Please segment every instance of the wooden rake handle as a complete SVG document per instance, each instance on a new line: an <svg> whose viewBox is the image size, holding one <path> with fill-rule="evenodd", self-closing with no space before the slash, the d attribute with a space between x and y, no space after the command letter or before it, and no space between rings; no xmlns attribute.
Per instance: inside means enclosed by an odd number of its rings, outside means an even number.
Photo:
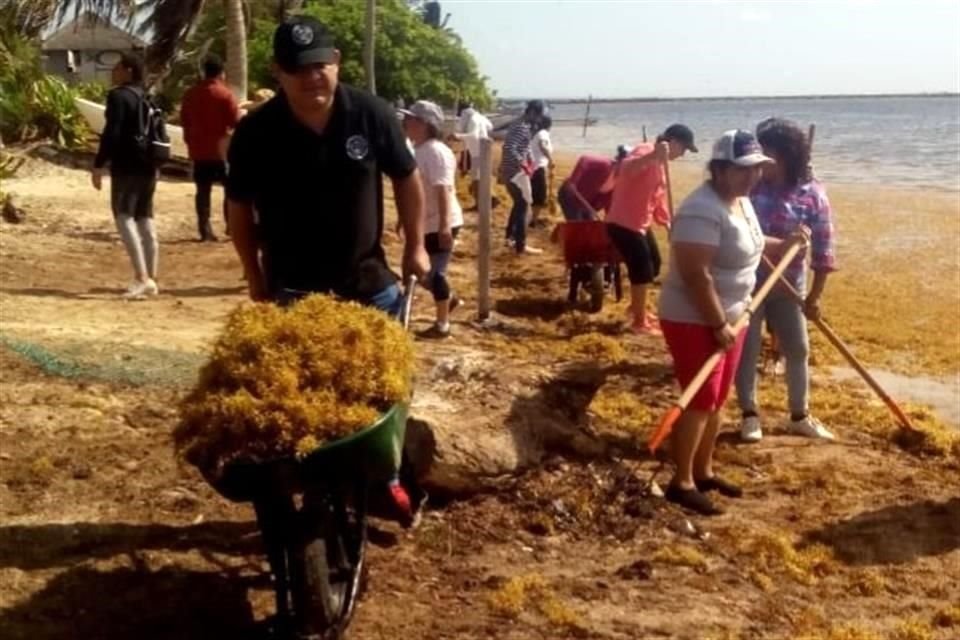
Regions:
<svg viewBox="0 0 960 640"><path fill-rule="evenodd" d="M854 368L894 415L899 423L906 429L914 431L915 429L909 419L898 405L885 391L833 330L822 318L811 319L824 334L830 342L844 357L853 369ZM780 282L799 305L804 305L805 299L787 279L780 275ZM768 258L764 257L766 264L772 266L771 262Z"/></svg>

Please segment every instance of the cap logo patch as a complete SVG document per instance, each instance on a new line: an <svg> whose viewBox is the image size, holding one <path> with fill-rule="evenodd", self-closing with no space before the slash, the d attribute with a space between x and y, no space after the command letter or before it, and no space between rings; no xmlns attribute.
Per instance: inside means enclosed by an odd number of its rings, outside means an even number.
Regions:
<svg viewBox="0 0 960 640"><path fill-rule="evenodd" d="M313 30L309 25L303 24L295 24L291 30L291 35L292 39L297 45L306 46L312 43L314 39L314 34Z"/></svg>
<svg viewBox="0 0 960 640"><path fill-rule="evenodd" d="M369 151L369 145L367 139L361 135L352 135L347 139L345 147L347 156L353 160L359 161L365 159Z"/></svg>

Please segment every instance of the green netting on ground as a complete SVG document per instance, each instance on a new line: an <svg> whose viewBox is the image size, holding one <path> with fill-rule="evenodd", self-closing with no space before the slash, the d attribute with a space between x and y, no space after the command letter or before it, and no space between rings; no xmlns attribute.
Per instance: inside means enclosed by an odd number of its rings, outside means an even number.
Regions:
<svg viewBox="0 0 960 640"><path fill-rule="evenodd" d="M40 341L0 333L0 345L28 360L48 374L64 378L134 385L188 386L196 380L197 372L207 357L200 354L113 342L44 338Z"/></svg>

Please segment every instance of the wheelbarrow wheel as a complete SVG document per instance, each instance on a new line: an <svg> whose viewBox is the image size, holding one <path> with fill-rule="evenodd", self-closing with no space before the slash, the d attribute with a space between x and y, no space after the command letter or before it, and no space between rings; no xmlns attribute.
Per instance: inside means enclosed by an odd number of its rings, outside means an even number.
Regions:
<svg viewBox="0 0 960 640"><path fill-rule="evenodd" d="M612 276L614 287L615 298L618 303L623 299L623 288L621 267L619 263L614 263L612 271Z"/></svg>
<svg viewBox="0 0 960 640"><path fill-rule="evenodd" d="M578 298L578 294L580 282L579 267L575 266L571 268L569 276L567 301L569 305L576 305Z"/></svg>
<svg viewBox="0 0 960 640"><path fill-rule="evenodd" d="M351 618L359 590L364 562L365 527L363 522L351 523L330 504L318 505L303 512L301 536L293 543L290 555L291 590L298 640L340 640Z"/></svg>
<svg viewBox="0 0 960 640"><path fill-rule="evenodd" d="M594 313L599 312L602 308L605 289L604 274L603 266L595 266L591 268L589 285L590 303L589 310Z"/></svg>

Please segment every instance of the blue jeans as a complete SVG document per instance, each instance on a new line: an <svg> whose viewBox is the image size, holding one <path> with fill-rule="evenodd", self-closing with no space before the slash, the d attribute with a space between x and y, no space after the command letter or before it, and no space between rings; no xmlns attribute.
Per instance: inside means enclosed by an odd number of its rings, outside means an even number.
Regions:
<svg viewBox="0 0 960 640"><path fill-rule="evenodd" d="M398 284L395 283L382 290L363 302L365 305L376 308L394 317L399 317L403 308L405 297Z"/></svg>
<svg viewBox="0 0 960 640"><path fill-rule="evenodd" d="M765 318L778 340L779 348L786 361L786 375L789 409L792 415L806 414L808 410L809 380L808 358L809 354L809 342L806 320L800 305L790 296L774 291L761 304L751 318L736 377L736 389L741 411L748 412L757 412L756 393L757 365L762 345L762 334Z"/></svg>
<svg viewBox="0 0 960 640"><path fill-rule="evenodd" d="M394 317L399 317L403 308L405 298L398 284L394 283L367 299L358 301L362 304L378 309ZM287 306L310 294L310 292L281 288L275 297L275 301L281 306Z"/></svg>
<svg viewBox="0 0 960 640"><path fill-rule="evenodd" d="M513 202L506 230L506 238L514 240L517 252L521 252L525 249L526 233L526 216L527 204L523 197L521 189L512 182L507 182L506 186L509 194Z"/></svg>

